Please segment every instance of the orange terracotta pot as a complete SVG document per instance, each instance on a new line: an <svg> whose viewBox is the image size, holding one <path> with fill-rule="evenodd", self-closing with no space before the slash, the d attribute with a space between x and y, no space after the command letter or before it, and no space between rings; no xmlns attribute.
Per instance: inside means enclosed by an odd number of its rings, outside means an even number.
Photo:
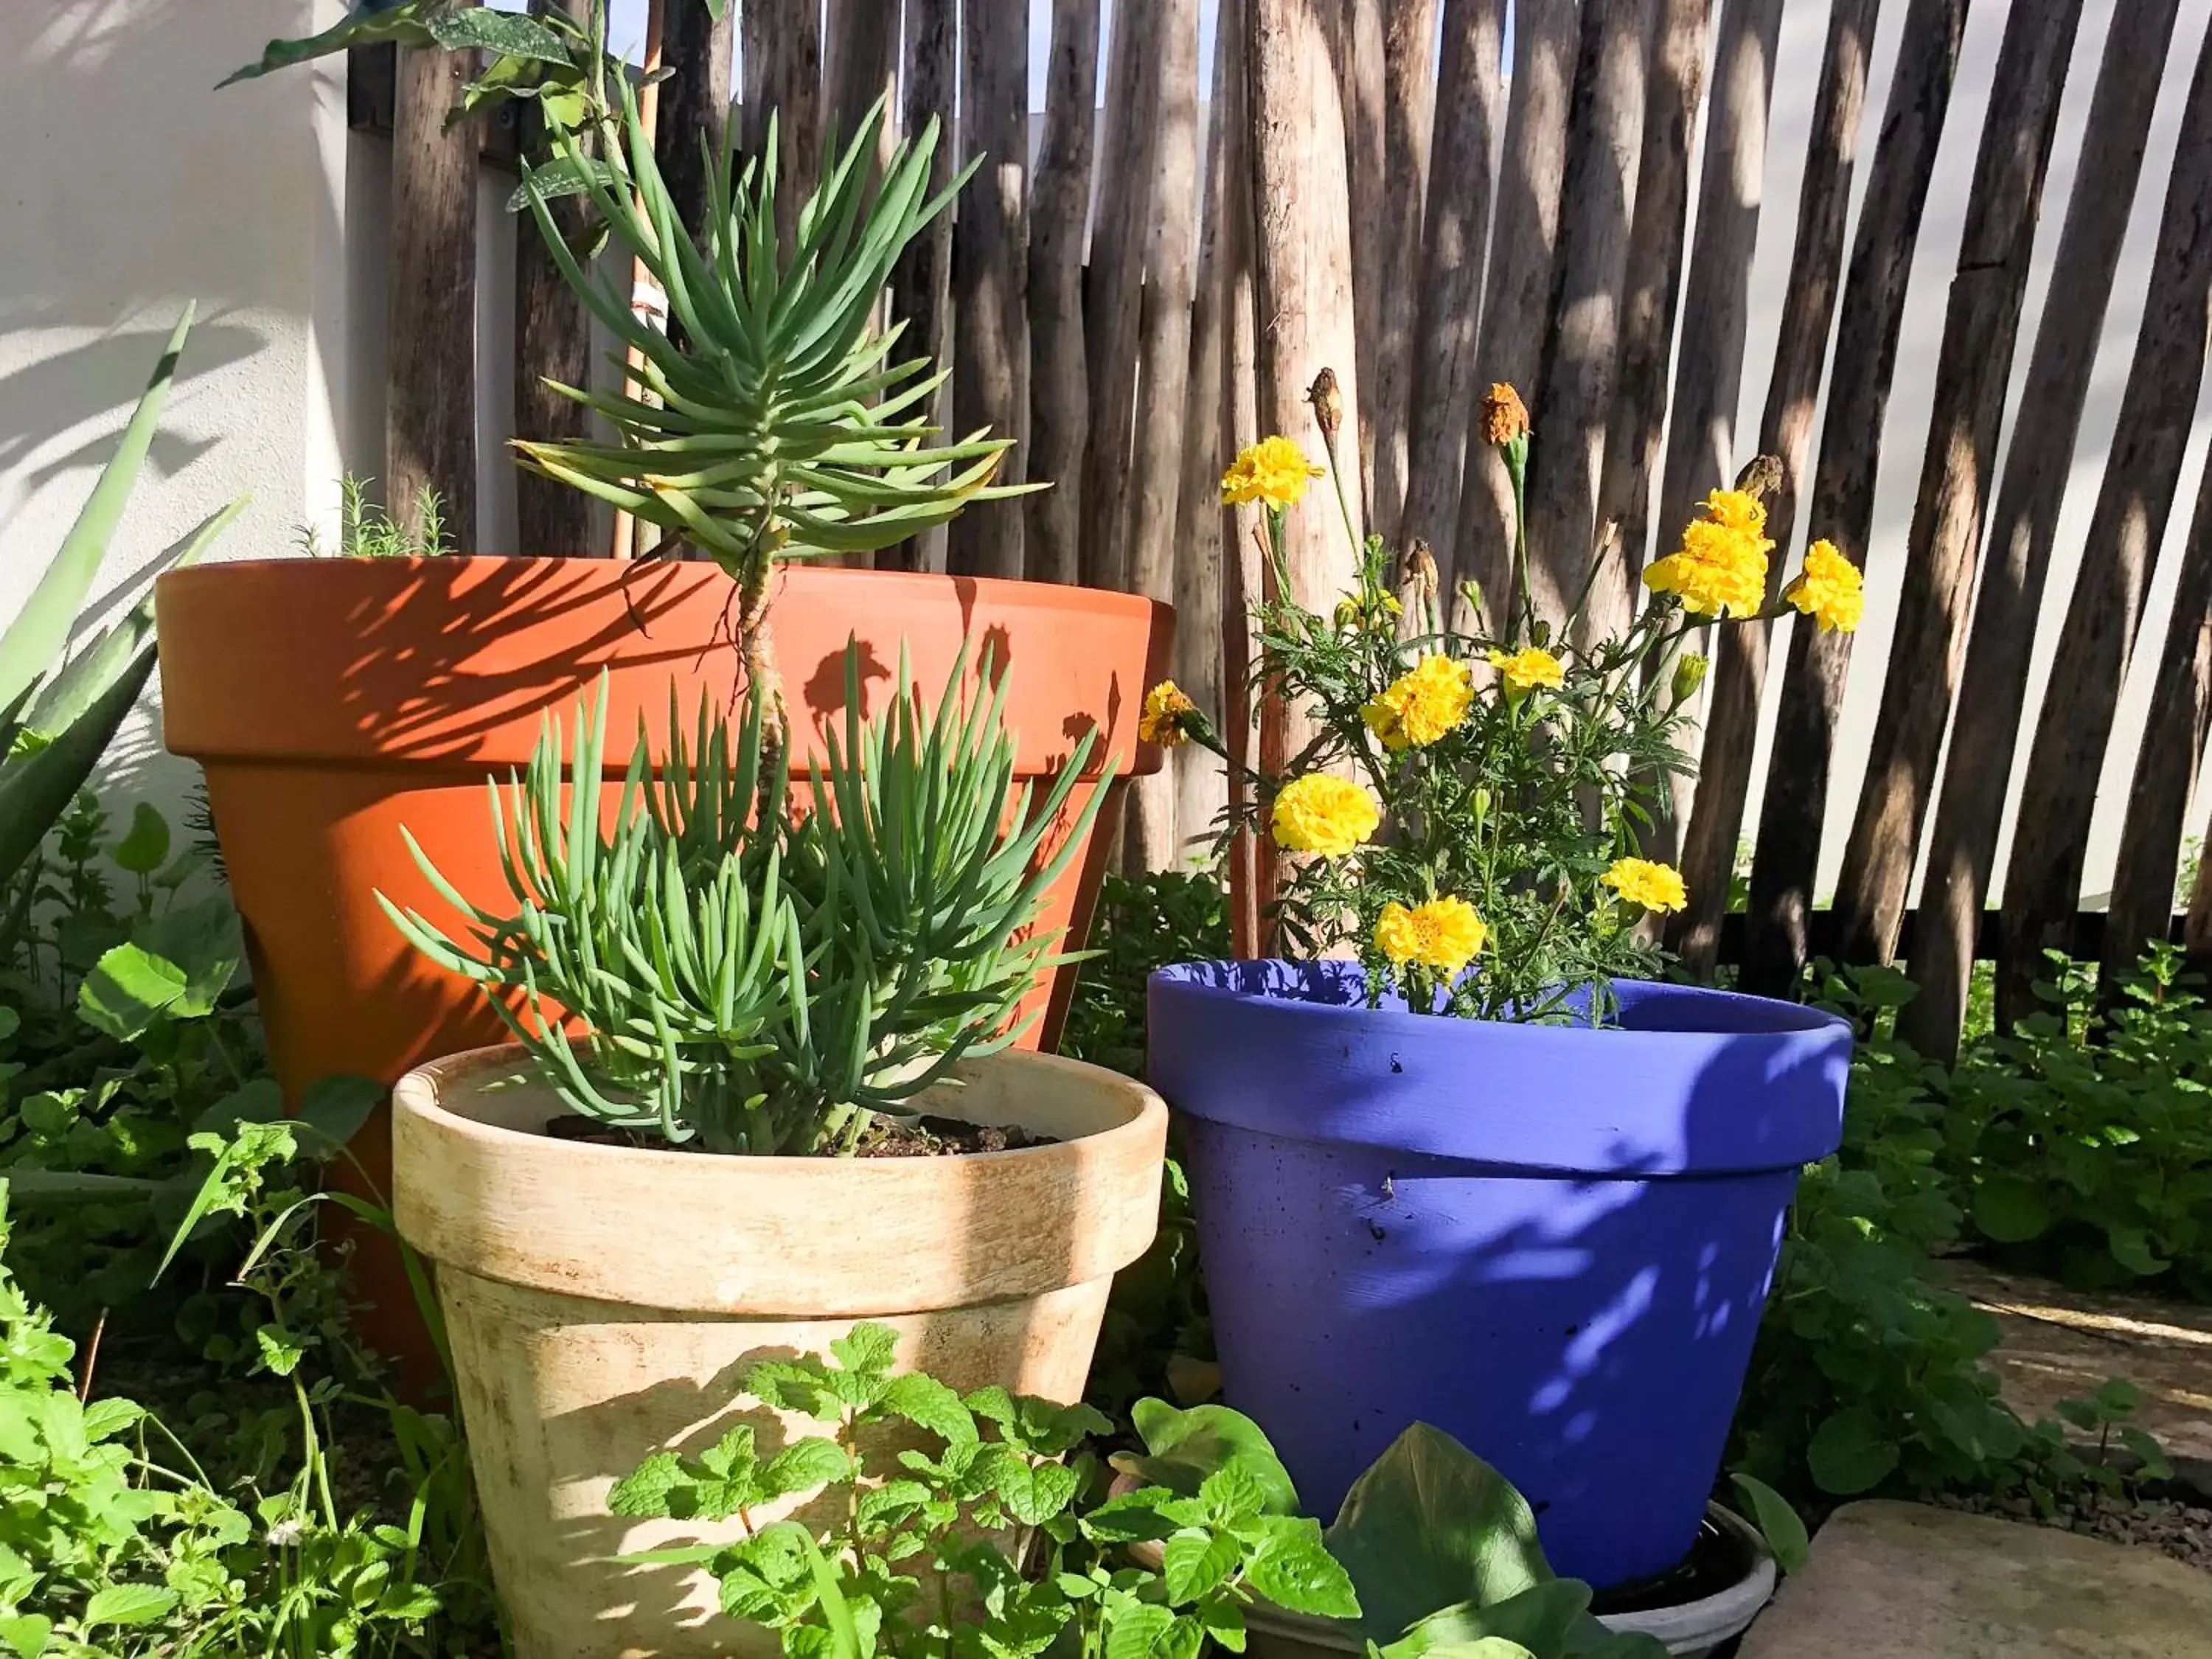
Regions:
<svg viewBox="0 0 2212 1659"><path fill-rule="evenodd" d="M463 894L493 905L504 900L483 780L526 763L545 714L568 716L577 696L609 677L607 786L611 797L643 724L656 750L665 731L672 683L678 708L695 720L702 694L734 706L733 584L710 563L636 564L593 559L453 558L236 562L168 573L155 589L167 747L201 763L265 1020L272 1063L289 1099L326 1074L364 1074L388 1085L426 1060L506 1040L506 1030L479 991L413 953L378 908L377 891L434 918L451 914L419 872L399 832L403 824ZM771 625L799 746L843 715L848 641L860 644L867 707L878 708L894 684L902 644L921 687L941 687L963 643L1004 665L1020 776L1036 781L1053 775L1084 731L1101 733L1089 764L1115 768L1097 829L1048 898L1042 921L1079 943L1086 931L1126 777L1158 768L1161 757L1136 738L1142 696L1169 662L1172 613L1144 599L1076 587L915 574L792 567L777 574ZM369 1334L419 1380L427 1353L395 1257L368 1238L356 1263ZM1062 969L1026 1005L1044 1010L1025 1047L1053 1044L1073 991L1073 969ZM354 1148L369 1182L389 1193L390 1126L380 1112Z"/></svg>

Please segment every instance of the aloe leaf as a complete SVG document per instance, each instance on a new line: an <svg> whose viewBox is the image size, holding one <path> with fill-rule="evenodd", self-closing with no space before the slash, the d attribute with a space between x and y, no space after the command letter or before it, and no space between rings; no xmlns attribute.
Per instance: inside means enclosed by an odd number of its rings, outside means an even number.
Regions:
<svg viewBox="0 0 2212 1659"><path fill-rule="evenodd" d="M150 641L98 698L47 744L0 768L0 884L12 878L37 849L47 831L86 781L148 679L155 660Z"/></svg>
<svg viewBox="0 0 2212 1659"><path fill-rule="evenodd" d="M155 431L194 313L190 303L176 325L118 445L69 533L27 602L0 639L0 705L7 705L45 674L61 654L131 491Z"/></svg>
<svg viewBox="0 0 2212 1659"><path fill-rule="evenodd" d="M40 689L23 724L33 732L51 735L73 724L130 664L153 631L153 607L150 594L118 622L106 629L84 646ZM156 561L157 569L181 568L194 562L246 505L243 497L204 520Z"/></svg>

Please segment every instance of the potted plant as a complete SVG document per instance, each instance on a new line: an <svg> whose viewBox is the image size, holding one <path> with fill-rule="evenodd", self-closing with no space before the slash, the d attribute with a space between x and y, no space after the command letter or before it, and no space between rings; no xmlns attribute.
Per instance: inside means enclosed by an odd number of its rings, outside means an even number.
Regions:
<svg viewBox="0 0 2212 1659"><path fill-rule="evenodd" d="M928 684L989 643L1019 741L1017 775L1042 782L1068 765L1077 734L1097 733L1073 804L1103 789L1109 823L1128 776L1159 763L1133 729L1148 665L1165 663L1170 613L1146 599L1066 586L829 567L819 556L889 546L1004 489L990 483L1005 439L933 447L915 404L941 378L924 359L898 359L876 302L896 257L951 201L928 189L934 124L877 170L873 114L805 203L796 247L776 243L773 165L736 170L725 144L704 225L678 223L625 77L585 32L559 16L408 7L366 9L314 42L273 45L263 69L370 38L469 44L471 26L501 52L468 98L536 92L562 153L522 191L569 279L641 362L638 396L574 392L612 428L609 443L517 445L522 463L612 501L665 535L650 562L570 557L415 557L229 562L164 579L157 592L167 745L201 763L265 1015L273 1068L292 1097L324 1074L362 1074L388 1084L425 1059L498 1040L502 1028L462 980L406 950L374 907L376 891L416 907L434 898L400 839L404 824L463 894L489 898L501 874L476 817L481 780L528 759L543 716L605 677L611 799L644 714L665 715L671 675L727 708L753 673L775 678L798 752L816 753L846 698L848 641L861 653L860 696L880 706L903 648ZM553 229L544 198L561 191L586 192L618 250L637 259L669 295L670 332L641 323L623 291L603 290ZM379 1346L420 1349L395 1257L365 1237L356 1264ZM1108 852L1086 818L1039 921L1079 941ZM1030 994L1026 1043L1050 1042L1072 989L1072 969L1054 969ZM380 1113L355 1150L374 1181L388 1176L388 1121Z"/></svg>
<svg viewBox="0 0 2212 1659"><path fill-rule="evenodd" d="M1796 1006L1663 981L1645 919L1683 903L1680 874L1641 855L1639 837L1688 763L1674 740L1705 661L1681 648L1698 623L1800 610L1803 625L1855 627L1861 601L1857 570L1825 542L1770 608L1764 508L1753 489L1715 491L1677 550L1643 572L1648 603L1618 630L1535 614L1520 545L1510 594L1460 593L1464 629L1443 621L1432 567L1416 556L1401 591L1379 541L1360 553L1357 587L1328 616L1301 605L1279 567L1284 516L1322 469L1281 437L1248 450L1224 482L1230 498L1261 503L1278 568L1260 615L1261 682L1310 711L1313 736L1281 778L1261 780L1249 820L1291 857L1275 914L1289 959L1186 963L1158 973L1150 985L1149 1077L1181 1117L1225 1397L1263 1425L1309 1498L1333 1504L1394 1437L1423 1419L1460 1438L1529 1495L1558 1570L1603 1588L1667 1571L1690 1548L1714 1481L1800 1168L1838 1146L1851 1032L1832 1016ZM1483 413L1518 492L1530 441L1519 398L1498 386ZM1205 718L1168 686L1147 707L1177 737L1216 743Z"/></svg>
<svg viewBox="0 0 2212 1659"><path fill-rule="evenodd" d="M507 895L492 908L464 898L418 848L422 878L461 913L454 934L380 895L400 933L442 969L484 987L516 1043L447 1058L409 1073L395 1091L395 1216L399 1233L432 1262L494 1566L522 1659L585 1652L721 1653L696 1624L716 1602L702 1575L644 1575L621 1558L651 1540L610 1500L614 1480L641 1460L726 1431L727 1380L759 1358L830 1354L855 1316L880 1321L885 1346L966 1391L993 1385L1071 1403L1080 1397L1114 1273L1144 1252L1157 1226L1167 1114L1145 1086L1103 1069L1020 1049L1029 988L1060 960L1044 903L1103 796L1077 798L1094 738L1082 738L1051 790L1032 801L1006 720L1006 677L988 656L926 707L905 662L886 708L861 715L857 649L846 655L844 713L796 808L775 698L758 679L743 697L735 737L711 702L658 754L639 737L612 811L562 783L604 767L611 702L605 680L568 751L550 723L522 776L493 791L489 843ZM767 1445L781 1435L772 1414L740 1419Z"/></svg>

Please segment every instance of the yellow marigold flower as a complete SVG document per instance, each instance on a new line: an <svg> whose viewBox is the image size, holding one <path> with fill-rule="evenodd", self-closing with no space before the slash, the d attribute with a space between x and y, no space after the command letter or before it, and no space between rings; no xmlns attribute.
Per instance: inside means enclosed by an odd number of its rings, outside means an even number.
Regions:
<svg viewBox="0 0 2212 1659"><path fill-rule="evenodd" d="M1366 841L1380 824L1380 808L1372 795L1361 786L1329 774L1315 774L1297 779L1284 787L1273 803L1271 828L1277 844L1288 850L1317 854L1326 857L1343 857Z"/></svg>
<svg viewBox="0 0 2212 1659"><path fill-rule="evenodd" d="M1706 519L1728 529L1745 531L1755 536L1764 534L1767 509L1758 496L1741 489L1715 489L1708 494L1703 510Z"/></svg>
<svg viewBox="0 0 2212 1659"><path fill-rule="evenodd" d="M1815 619L1821 631L1854 632L1861 623L1864 603L1863 572L1827 540L1816 540L1808 548L1802 574L1785 588L1784 598L1799 611Z"/></svg>
<svg viewBox="0 0 2212 1659"><path fill-rule="evenodd" d="M1435 743L1464 720L1474 697L1472 674L1468 666L1441 653L1431 653L1362 708L1363 719L1388 750L1397 751Z"/></svg>
<svg viewBox="0 0 2212 1659"><path fill-rule="evenodd" d="M1484 949L1489 929L1471 904L1458 897L1447 896L1427 901L1411 908L1395 902L1386 904L1373 931L1374 945L1387 959L1401 969L1412 964L1431 969L1448 975L1458 974Z"/></svg>
<svg viewBox="0 0 2212 1659"><path fill-rule="evenodd" d="M1528 410L1515 388L1507 383L1493 383L1480 405L1480 418L1485 441L1493 447L1502 447L1530 431L1530 422Z"/></svg>
<svg viewBox="0 0 2212 1659"><path fill-rule="evenodd" d="M1195 703L1172 681L1164 681L1152 688L1145 699L1139 720L1139 732L1141 741L1164 746L1174 747L1188 741L1183 720L1198 713Z"/></svg>
<svg viewBox="0 0 2212 1659"><path fill-rule="evenodd" d="M1686 889L1680 873L1670 865L1639 858L1626 857L1616 860L1601 879L1601 884L1610 888L1626 902L1652 913L1680 911L1686 904Z"/></svg>
<svg viewBox="0 0 2212 1659"><path fill-rule="evenodd" d="M1225 504L1240 505L1260 501L1278 510L1295 505L1304 495L1310 480L1325 476L1325 468L1313 465L1292 441L1277 434L1243 449L1222 478L1222 496Z"/></svg>
<svg viewBox="0 0 2212 1659"><path fill-rule="evenodd" d="M1494 648L1486 652L1488 662L1510 686L1522 692L1535 689L1558 689L1564 682L1564 666L1557 657L1540 647L1531 646L1511 654Z"/></svg>
<svg viewBox="0 0 2212 1659"><path fill-rule="evenodd" d="M1709 518L1699 518L1685 527L1681 548L1647 567L1643 581L1652 592L1676 593L1686 611L1700 615L1753 614L1760 610L1765 599L1769 550L1774 544L1755 530L1729 526Z"/></svg>

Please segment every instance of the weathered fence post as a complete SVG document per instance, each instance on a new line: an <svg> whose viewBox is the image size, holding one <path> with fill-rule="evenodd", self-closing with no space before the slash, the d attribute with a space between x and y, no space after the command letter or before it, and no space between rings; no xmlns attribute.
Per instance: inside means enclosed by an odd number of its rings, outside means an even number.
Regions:
<svg viewBox="0 0 2212 1659"><path fill-rule="evenodd" d="M1243 654L1244 621L1234 513L1220 503L1218 480L1237 441L1227 393L1231 303L1238 264L1247 244L1236 211L1249 197L1232 191L1233 169L1247 167L1240 125L1243 72L1242 9L1237 0L1226 0L1218 13L1215 58L1207 133L1200 249L1192 313L1190 357L1177 516L1174 592L1176 617L1175 679L1203 710L1217 711L1224 737L1233 746L1239 732L1231 709L1242 698L1229 684L1229 661ZM1200 851L1231 796L1224 763L1200 745L1188 743L1173 752L1179 863ZM1231 870L1237 864L1237 848L1231 848Z"/></svg>
<svg viewBox="0 0 2212 1659"><path fill-rule="evenodd" d="M2031 1011L2045 948L2059 945L2077 904L2096 787L2147 591L2172 502L2203 375L2212 278L2212 40L2197 64L2166 198L2147 302L2113 444L2085 544L2081 564L2053 660L2020 799L2015 838L2007 871L1996 1005L1998 1020L2007 1027Z"/></svg>
<svg viewBox="0 0 2212 1659"><path fill-rule="evenodd" d="M1161 88L1158 48L1164 0L1118 0L1113 11L1097 200L1084 298L1084 326L1089 381L1089 440L1083 473L1085 505L1080 533L1082 580L1088 585L1124 590L1129 584L1128 534L1133 422L1134 419L1146 231L1149 224Z"/></svg>
<svg viewBox="0 0 2212 1659"><path fill-rule="evenodd" d="M1658 514L1661 536L1675 535L1709 492L1727 483L1739 463L1734 431L1747 320L1749 281L1763 200L1766 141L1782 0L1723 0L1716 46L1711 116L1703 162L1680 331L1680 344ZM1786 553L1787 530L1775 538Z"/></svg>
<svg viewBox="0 0 2212 1659"><path fill-rule="evenodd" d="M1668 380L1686 237L1688 168L1696 143L1712 0L1661 0L1652 31L1638 174L1622 287L1620 347L1598 498L1597 523L1619 525L1625 575L1632 582L1644 560L1651 520L1653 478L1667 413ZM1672 535L1676 526L1662 523L1661 535ZM1741 329L1734 356L1741 358Z"/></svg>
<svg viewBox="0 0 2212 1659"><path fill-rule="evenodd" d="M1905 15L1898 62L1858 225L1843 302L1812 505L1812 534L1831 539L1854 562L1864 563L1878 460L1912 258L1955 76L1967 0L1911 0ZM1827 797L1828 775L1852 635L1808 628L1793 628L1751 879L1741 981L1744 989L1779 995L1790 990L1807 957L1807 929Z"/></svg>
<svg viewBox="0 0 2212 1659"><path fill-rule="evenodd" d="M950 188L959 145L955 123L957 0L909 0L906 12L901 124L905 138L916 139L933 118L939 137L929 172L932 191ZM948 368L951 335L952 221L950 213L939 216L904 252L893 270L890 301L892 314L907 324L900 347L908 353L927 353L939 368ZM940 525L878 554L878 565L915 570L945 570L947 559L947 530ZM917 408L934 423L942 424L950 398L943 386Z"/></svg>
<svg viewBox="0 0 2212 1659"><path fill-rule="evenodd" d="M777 167L781 186L776 200L777 234L783 246L793 245L799 203L819 173L822 99L822 46L820 0L746 0L732 9L738 12L744 51L742 110L744 148L753 155L762 151L769 115L774 114L778 130ZM660 0L664 5L704 9L703 0Z"/></svg>
<svg viewBox="0 0 2212 1659"><path fill-rule="evenodd" d="M1909 967L1919 994L1899 1013L1898 1035L1927 1054L1947 1062L1956 1056L1977 941L2013 766L2045 582L2109 297L2138 185L2144 149L2178 10L2178 0L2148 0L2113 12L2048 291L2065 301L2045 307L2010 434L1929 842Z"/></svg>
<svg viewBox="0 0 2212 1659"><path fill-rule="evenodd" d="M1261 431L1290 435L1311 454L1318 449L1306 391L1322 368L1333 369L1341 390L1346 431L1357 431L1359 416L1349 234L1343 209L1347 191L1344 121L1324 18L1312 0L1250 0L1248 51L1257 337L1257 416ZM1285 564L1296 598L1317 608L1328 605L1350 582L1356 554L1325 483L1287 521ZM1303 713L1272 699L1261 713L1261 767L1275 775L1309 735ZM1352 540L1361 535L1355 448L1343 444ZM1259 849L1261 890L1273 890L1272 843L1263 838Z"/></svg>
<svg viewBox="0 0 2212 1659"><path fill-rule="evenodd" d="M1197 195L1197 93L1200 19L1197 0L1160 0L1152 49L1157 53L1159 94L1139 332L1139 399L1133 437L1127 584L1133 592L1171 603L1176 592L1178 516L1190 358ZM1133 781L1124 854L1132 871L1170 868L1178 863L1179 825L1175 769Z"/></svg>
<svg viewBox="0 0 2212 1659"><path fill-rule="evenodd" d="M1030 337L1025 310L1028 224L1028 17L1025 7L985 21L975 0L969 0L971 25L963 31L960 149L963 156L984 155L983 166L963 192L953 235L954 349L952 396L955 422L963 433L987 424L1017 442L1000 465L1000 483L1018 483L1027 476L1024 439L1030 395ZM963 514L948 527L947 568L957 574L1019 578L1024 573L1024 517L1018 505L984 514Z"/></svg>
<svg viewBox="0 0 2212 1659"><path fill-rule="evenodd" d="M1025 573L1033 580L1069 583L1078 580L1084 511L1084 467L1089 427L1088 367L1083 313L1083 271L1094 143L1096 83L1099 35L1099 0L1054 0L1042 137L1031 194L1027 307L1030 346L1028 477L1051 482L1052 487L1024 500Z"/></svg>
<svg viewBox="0 0 2212 1659"><path fill-rule="evenodd" d="M1540 380L1530 405L1536 437L1529 468L1527 505L1528 568L1535 613L1559 626L1587 589L1581 617L1586 637L1612 633L1630 602L1624 559L1595 516L1620 344L1620 307L1631 226L1634 215L1654 0L1618 0L1583 8L1567 161L1562 189L1558 258ZM1592 561L1601 545L1611 550L1595 571Z"/></svg>
<svg viewBox="0 0 2212 1659"><path fill-rule="evenodd" d="M1759 449L1782 462L1782 478L1768 501L1768 523L1784 556L1793 536L1802 477L1807 465L1841 274L1843 249L1879 0L1833 0L1802 180L1787 297L1762 417ZM1704 975L1714 967L1743 822L1769 652L1771 623L1759 622L1722 628L1710 686L1698 781L1680 859L1689 903L1670 923L1666 939L1692 973ZM1784 558L1777 556L1769 592L1778 590Z"/></svg>
<svg viewBox="0 0 2212 1659"><path fill-rule="evenodd" d="M2108 1012L2122 1005L2122 987L2149 943L2169 937L2184 824L2212 708L2212 463L2203 468L2169 620L2159 657L2142 744L2138 752L2106 917L2099 982L2099 1004Z"/></svg>
<svg viewBox="0 0 2212 1659"><path fill-rule="evenodd" d="M388 511L410 536L422 530L416 507L420 491L434 491L445 521L464 547L480 546L477 514L475 403L476 190L479 134L473 118L447 125L447 112L458 104L469 67L466 55L428 46L398 50L392 160L385 488Z"/></svg>
<svg viewBox="0 0 2212 1659"><path fill-rule="evenodd" d="M1251 0L1220 0L1216 51L1227 55L1218 74L1218 120L1224 125L1219 252L1224 304L1221 412L1224 439L1213 466L1225 467L1229 453L1261 434L1255 136L1249 86ZM1221 620L1224 736L1232 764L1224 783L1232 810L1240 810L1251 793L1245 775L1258 761L1257 711L1251 706L1250 676L1256 650L1251 614L1265 580L1259 550L1238 508L1220 507L1223 540ZM1256 957L1262 951L1261 837L1243 832L1226 849L1231 951L1239 957Z"/></svg>
<svg viewBox="0 0 2212 1659"><path fill-rule="evenodd" d="M662 40L663 62L672 71L659 86L653 137L655 159L683 223L696 230L703 222L708 198L706 153L720 154L731 102L736 13L733 7L717 20L702 0L660 0L665 9Z"/></svg>
<svg viewBox="0 0 2212 1659"><path fill-rule="evenodd" d="M1407 491L1413 389L1417 381L1416 331L1421 320L1423 222L1437 107L1431 58L1437 37L1437 0L1379 0L1382 12L1382 173L1380 216L1370 249L1355 248L1355 256L1370 266L1375 313L1370 365L1362 365L1373 458L1370 529L1396 539ZM1498 53L1494 47L1489 76L1474 68L1471 84L1454 85L1453 93L1480 106L1494 106ZM1473 263L1478 274L1481 256L1479 234ZM1446 68L1451 65L1451 48L1446 45ZM1486 199L1487 177L1480 186ZM1358 302L1370 303L1364 290Z"/></svg>
<svg viewBox="0 0 2212 1659"><path fill-rule="evenodd" d="M1505 0L1444 0L1439 85L1450 94L1437 101L1429 182L1421 221L1419 331L1411 368L1408 477L1396 532L1403 540L1424 537L1447 565L1453 556L1471 411L1478 396L1476 349L1504 88L1502 53Z"/></svg>
<svg viewBox="0 0 2212 1659"><path fill-rule="evenodd" d="M887 156L898 125L896 99L901 33L899 0L830 0L824 41L823 97L824 140L833 132L840 144L851 141L871 107L881 100L886 117L878 134L878 155ZM1026 40L1026 14L1017 32Z"/></svg>
<svg viewBox="0 0 2212 1659"><path fill-rule="evenodd" d="M1854 963L1891 959L1906 903L1923 824L1958 677L1998 439L2047 167L2082 0L2012 0L1976 161L1960 252L1949 294L1929 433L1879 713L1872 732L1869 764L1847 843L1835 903L1841 958Z"/></svg>
<svg viewBox="0 0 2212 1659"><path fill-rule="evenodd" d="M588 434L591 417L587 409L548 387L549 380L580 389L588 386L592 368L589 313L562 276L532 216L516 216L514 370L514 426L516 435L538 440L577 440ZM583 493L532 472L516 470L518 544L514 551L526 555L585 556L592 552L591 501ZM583 198L568 196L548 204L556 228L565 237L580 236L586 219ZM544 125L533 105L522 104L521 153L534 164L546 158ZM531 0L533 12L559 11L580 23L589 15L591 0Z"/></svg>
<svg viewBox="0 0 2212 1659"><path fill-rule="evenodd" d="M1514 0L1514 67L1472 387L1498 380L1513 384L1531 405L1536 401L1557 244L1577 40L1577 0ZM1473 578L1491 595L1504 593L1510 568L1513 520L1510 486L1498 453L1487 444L1468 441L1449 578L1454 584Z"/></svg>

